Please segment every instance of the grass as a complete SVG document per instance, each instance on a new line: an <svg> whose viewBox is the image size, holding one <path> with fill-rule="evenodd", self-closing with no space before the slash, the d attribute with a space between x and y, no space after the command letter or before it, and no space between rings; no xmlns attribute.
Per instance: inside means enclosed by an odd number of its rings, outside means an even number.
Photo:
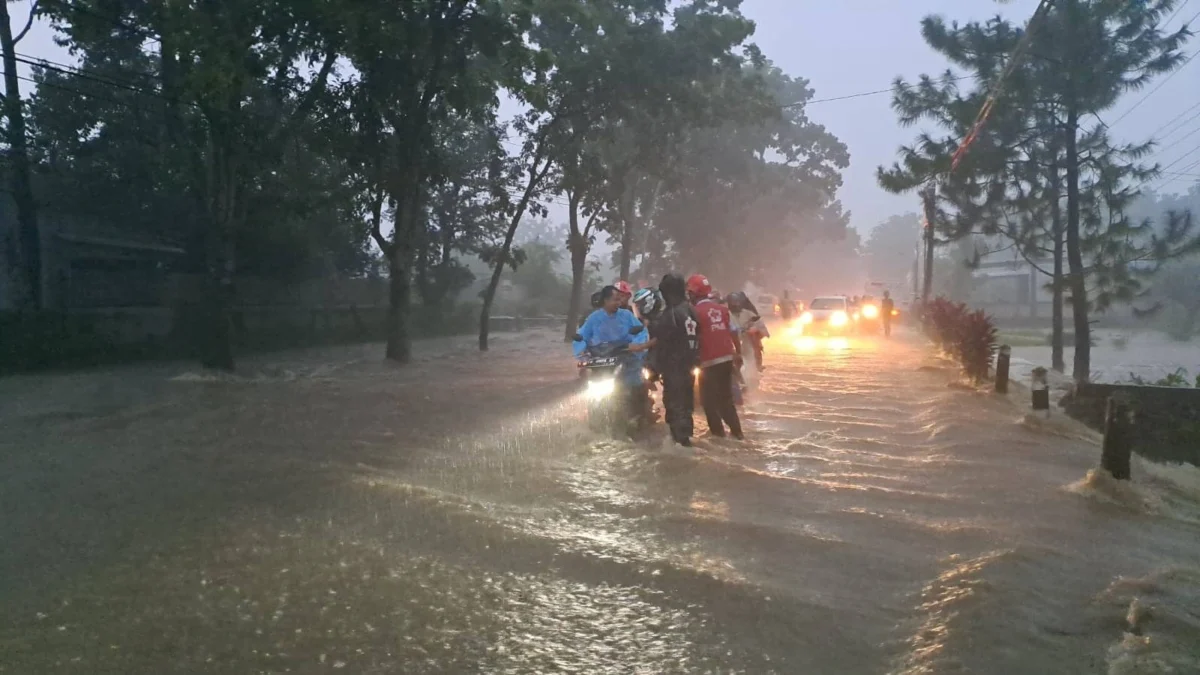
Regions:
<svg viewBox="0 0 1200 675"><path fill-rule="evenodd" d="M1001 345L1008 345L1012 347L1023 347L1044 346L1048 344L1048 338L1047 334L1043 332L1023 331L1003 331L997 334L997 343Z"/></svg>

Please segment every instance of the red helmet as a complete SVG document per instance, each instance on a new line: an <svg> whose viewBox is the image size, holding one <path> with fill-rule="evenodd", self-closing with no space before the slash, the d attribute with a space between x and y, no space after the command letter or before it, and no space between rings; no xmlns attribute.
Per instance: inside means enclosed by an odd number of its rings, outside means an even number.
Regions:
<svg viewBox="0 0 1200 675"><path fill-rule="evenodd" d="M632 296L633 290L631 286L624 280L620 280L614 285L618 292L628 296Z"/></svg>
<svg viewBox="0 0 1200 675"><path fill-rule="evenodd" d="M712 292L712 287L706 276L699 274L694 274L688 278L686 285L687 292L697 299L707 298Z"/></svg>

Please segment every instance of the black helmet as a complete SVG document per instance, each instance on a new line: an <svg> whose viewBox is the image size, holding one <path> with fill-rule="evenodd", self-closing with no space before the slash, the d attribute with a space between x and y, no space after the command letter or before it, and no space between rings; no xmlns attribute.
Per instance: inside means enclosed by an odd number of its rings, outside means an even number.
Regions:
<svg viewBox="0 0 1200 675"><path fill-rule="evenodd" d="M662 279L659 285L659 290L668 304L673 305L680 303L686 299L686 283L683 277L677 274L671 273L667 273Z"/></svg>
<svg viewBox="0 0 1200 675"><path fill-rule="evenodd" d="M603 303L603 290L595 292L592 295L590 300L592 309L598 309L602 307Z"/></svg>
<svg viewBox="0 0 1200 675"><path fill-rule="evenodd" d="M732 308L741 308L746 307L749 303L748 299L745 293L741 291L736 291L728 294L726 298L726 304Z"/></svg>

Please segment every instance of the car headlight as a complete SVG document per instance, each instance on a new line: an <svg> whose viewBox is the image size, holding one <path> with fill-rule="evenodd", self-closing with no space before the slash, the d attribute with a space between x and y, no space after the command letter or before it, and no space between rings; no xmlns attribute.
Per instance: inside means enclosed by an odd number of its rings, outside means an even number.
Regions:
<svg viewBox="0 0 1200 675"><path fill-rule="evenodd" d="M606 379L589 380L587 386L587 395L589 399L596 400L604 398L611 395L615 389L615 378L604 378Z"/></svg>
<svg viewBox="0 0 1200 675"><path fill-rule="evenodd" d="M807 324L812 323L813 319L813 315L809 312L805 311L801 316L799 321L803 324Z"/></svg>
<svg viewBox="0 0 1200 675"><path fill-rule="evenodd" d="M865 305L862 309L862 313L863 317L870 319L878 318L879 314L879 308L873 305Z"/></svg>
<svg viewBox="0 0 1200 675"><path fill-rule="evenodd" d="M848 314L844 311L838 310L833 313L830 319L830 326L836 327L845 326L849 320Z"/></svg>

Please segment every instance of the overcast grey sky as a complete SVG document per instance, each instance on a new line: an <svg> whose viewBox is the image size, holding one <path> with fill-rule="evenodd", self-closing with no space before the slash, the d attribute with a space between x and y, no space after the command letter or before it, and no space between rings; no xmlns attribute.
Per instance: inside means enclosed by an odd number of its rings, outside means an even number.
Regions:
<svg viewBox="0 0 1200 675"><path fill-rule="evenodd" d="M769 58L789 74L809 79L817 100L887 89L896 75L911 79L922 73L940 73L948 64L924 44L919 33L919 21L928 14L939 14L963 22L999 14L1022 22L1032 14L1038 0L1015 0L1002 4L992 0L744 0L743 12L758 23L755 40ZM884 93L813 104L808 110L810 118L824 125L850 147L851 161L840 196L844 206L853 213L852 224L864 232L893 214L916 210L916 196L892 196L879 189L873 176L877 165L894 162L898 146L912 140L918 130L900 127L890 107L890 94ZM1102 114L1117 138L1142 142L1164 124L1200 101L1200 57L1188 64L1122 120L1114 122L1146 95L1133 93L1112 110ZM1200 158L1200 117L1174 130L1169 126L1158 155L1152 159L1166 165L1179 160L1170 170L1181 171ZM39 23L17 50L25 55L65 62L70 60L65 50L53 43L51 27ZM1195 177L1168 175L1155 187L1167 191L1184 191ZM1200 0L1189 0L1170 23L1173 28L1200 13ZM10 4L14 24L20 24L27 15L29 0ZM1187 47L1189 55L1200 48L1200 38ZM1200 178L1200 164L1185 170Z"/></svg>
<svg viewBox="0 0 1200 675"><path fill-rule="evenodd" d="M998 14L1022 22L1032 15L1038 0L1016 0L1003 4L989 0L744 0L743 12L757 22L756 41L768 57L789 74L809 78L817 100L888 88L897 74L911 80L921 73L940 73L948 64L922 41L918 24L925 15L937 14L964 22ZM877 166L895 161L897 148L913 139L918 130L899 126L890 107L889 93L811 105L809 118L824 125L850 147L851 161L840 196L845 207L853 212L852 224L864 232L893 214L918 210L916 196L893 196L879 189L873 175ZM1113 125L1112 133L1120 139L1143 141L1164 123L1200 101L1200 58L1195 59L1124 119ZM1200 145L1200 133L1183 138L1200 125L1199 118L1166 138L1166 145L1154 160L1166 165ZM1145 93L1132 95L1103 117L1110 125ZM1191 0L1170 23L1175 27L1200 11L1200 0ZM1183 192L1189 181L1168 176L1161 189ZM1200 151L1171 168L1180 169L1200 157ZM1189 54L1200 48L1200 39L1193 39ZM1200 177L1200 166L1189 170Z"/></svg>

